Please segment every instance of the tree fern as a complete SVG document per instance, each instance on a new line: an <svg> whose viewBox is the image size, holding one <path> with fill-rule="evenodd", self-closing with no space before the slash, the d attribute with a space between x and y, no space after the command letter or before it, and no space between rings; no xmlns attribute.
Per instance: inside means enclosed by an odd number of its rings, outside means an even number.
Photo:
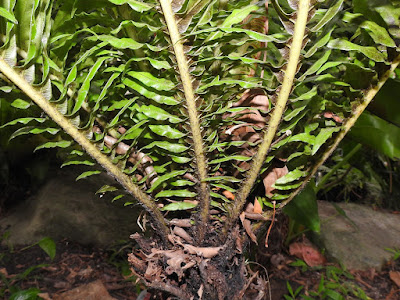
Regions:
<svg viewBox="0 0 400 300"><path fill-rule="evenodd" d="M150 1L121 0L97 1L3 0L0 12L2 41L0 65L2 76L2 97L22 109L29 109L32 117L15 120L6 125L22 125L12 137L29 133L42 135L46 142L37 148L60 147L69 155L64 165L81 164L91 166L80 178L99 173L98 164L117 180L123 188L104 186L98 192L117 192L115 200L125 197L126 205L139 202L152 217L152 225L158 234L150 242L137 234L133 235L143 252L132 253L129 258L135 272L151 287L163 290L183 299L198 297L205 299L247 298L242 247L250 238L257 243L254 231L267 221L277 208L281 208L297 194L338 144L399 63L398 43L399 39L398 5L387 2L372 7L365 1L272 1L268 3L245 0L235 1L212 0ZM267 197L249 197L255 187L263 184ZM265 208L254 208L260 200ZM259 285L259 298L265 290Z"/></svg>

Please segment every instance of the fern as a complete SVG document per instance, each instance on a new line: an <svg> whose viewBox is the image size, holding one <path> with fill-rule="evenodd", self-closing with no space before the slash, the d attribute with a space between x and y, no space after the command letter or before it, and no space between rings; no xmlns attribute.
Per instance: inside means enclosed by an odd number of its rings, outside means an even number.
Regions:
<svg viewBox="0 0 400 300"><path fill-rule="evenodd" d="M0 12L2 97L22 109L29 110L30 117L15 120L3 126L22 125L13 135L39 134L47 141L37 148L61 148L69 155L64 165L84 164L91 167L78 178L99 174L95 164L99 164L120 183L122 188L103 186L98 192L116 192L115 200L125 197L127 205L139 202L152 217L152 224L161 240L154 236L152 245L138 234L133 235L148 259L133 253L129 258L135 272L151 287L161 289L185 300L204 292L203 299L245 298L244 261L239 245L244 243L242 231L257 242L253 231L270 219L276 208L281 208L298 193L335 148L398 65L400 60L398 43L399 39L398 5L385 3L372 8L367 1L273 1L269 2L209 0L151 1L121 0L97 1L3 0ZM264 209L254 208L258 200L249 197L254 188L263 184L265 189Z"/></svg>

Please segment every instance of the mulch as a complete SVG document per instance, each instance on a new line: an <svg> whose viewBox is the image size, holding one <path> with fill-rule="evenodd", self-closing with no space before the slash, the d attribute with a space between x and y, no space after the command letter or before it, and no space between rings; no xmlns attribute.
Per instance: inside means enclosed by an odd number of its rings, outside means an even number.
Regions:
<svg viewBox="0 0 400 300"><path fill-rule="evenodd" d="M20 248L10 249L5 246L0 246L0 272L6 275L9 281L12 285L16 285L20 289L38 288L43 293L47 293L51 297L55 294L59 294L77 287L97 280L101 280L111 296L117 299L125 300L135 300L137 297L137 292L144 287L135 284L135 278L129 275L123 276L124 273L129 274L127 262L122 259L118 250L106 250L88 246L84 246L68 240L63 240L56 243L56 255L53 261L38 245L27 249ZM25 278L20 278L24 271L34 266L40 266L35 269ZM0 290L5 287L5 283L0 281ZM6 300L9 296L6 290Z"/></svg>

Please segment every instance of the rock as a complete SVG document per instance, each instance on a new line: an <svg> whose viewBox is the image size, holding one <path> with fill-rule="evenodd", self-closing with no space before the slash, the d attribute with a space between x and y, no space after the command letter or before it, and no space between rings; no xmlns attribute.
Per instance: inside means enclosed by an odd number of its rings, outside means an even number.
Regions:
<svg viewBox="0 0 400 300"><path fill-rule="evenodd" d="M27 245L37 242L47 236L57 240L65 238L78 242L85 245L107 246L119 240L128 240L130 234L140 230L136 222L138 216L142 210L138 205L123 207L124 201L112 203L110 197L94 194L97 190L106 184L110 185L116 182L106 174L95 175L76 181L76 177L81 174L82 169L72 168L58 170L58 172L39 189L38 193L20 204L7 216L0 221L0 233L6 231L10 233L7 243L14 245Z"/></svg>
<svg viewBox="0 0 400 300"><path fill-rule="evenodd" d="M116 300L115 298L111 297L101 281L98 280L91 283L80 286L71 290L58 295L53 295L53 300L75 300L79 299L90 300Z"/></svg>
<svg viewBox="0 0 400 300"><path fill-rule="evenodd" d="M321 221L321 231L317 238L320 244L332 258L340 262L348 269L355 269L362 270L373 268L380 270L384 263L392 258L392 254L384 248L400 248L400 215L393 214L388 212L376 211L369 207L362 205L351 203L341 203L337 205L345 212L346 216L342 216L331 203L323 201L318 201L318 208Z"/></svg>

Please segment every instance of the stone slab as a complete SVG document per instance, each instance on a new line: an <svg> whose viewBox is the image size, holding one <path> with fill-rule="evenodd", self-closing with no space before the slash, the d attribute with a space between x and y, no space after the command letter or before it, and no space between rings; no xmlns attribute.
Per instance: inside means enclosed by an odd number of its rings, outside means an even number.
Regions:
<svg viewBox="0 0 400 300"><path fill-rule="evenodd" d="M344 265L348 269L357 269L361 270L370 268L381 269L384 263L392 258L392 254L384 248L396 248L400 249L400 215L382 211L377 211L367 206L351 203L342 203L336 204L346 213L343 217L334 206L328 202L322 201L318 201L318 206L321 223L321 231L317 238L321 246L326 250L327 254Z"/></svg>
<svg viewBox="0 0 400 300"><path fill-rule="evenodd" d="M71 290L58 295L53 295L53 300L76 300L80 299L85 300L116 300L115 298L111 297L101 281L97 280L88 284L82 285Z"/></svg>
<svg viewBox="0 0 400 300"><path fill-rule="evenodd" d="M91 176L86 179L76 181L76 177L85 169L71 168L58 170L55 175L42 186L37 193L17 206L11 213L0 221L0 233L9 232L9 238L6 242L15 245L29 245L38 241L44 237L50 237L56 240L66 238L87 245L107 246L119 240L128 240L130 235L139 230L136 219L142 210L139 205L124 207L124 201L111 203L112 197L102 196L94 193L105 184L111 185L116 183L113 179L105 174Z"/></svg>

